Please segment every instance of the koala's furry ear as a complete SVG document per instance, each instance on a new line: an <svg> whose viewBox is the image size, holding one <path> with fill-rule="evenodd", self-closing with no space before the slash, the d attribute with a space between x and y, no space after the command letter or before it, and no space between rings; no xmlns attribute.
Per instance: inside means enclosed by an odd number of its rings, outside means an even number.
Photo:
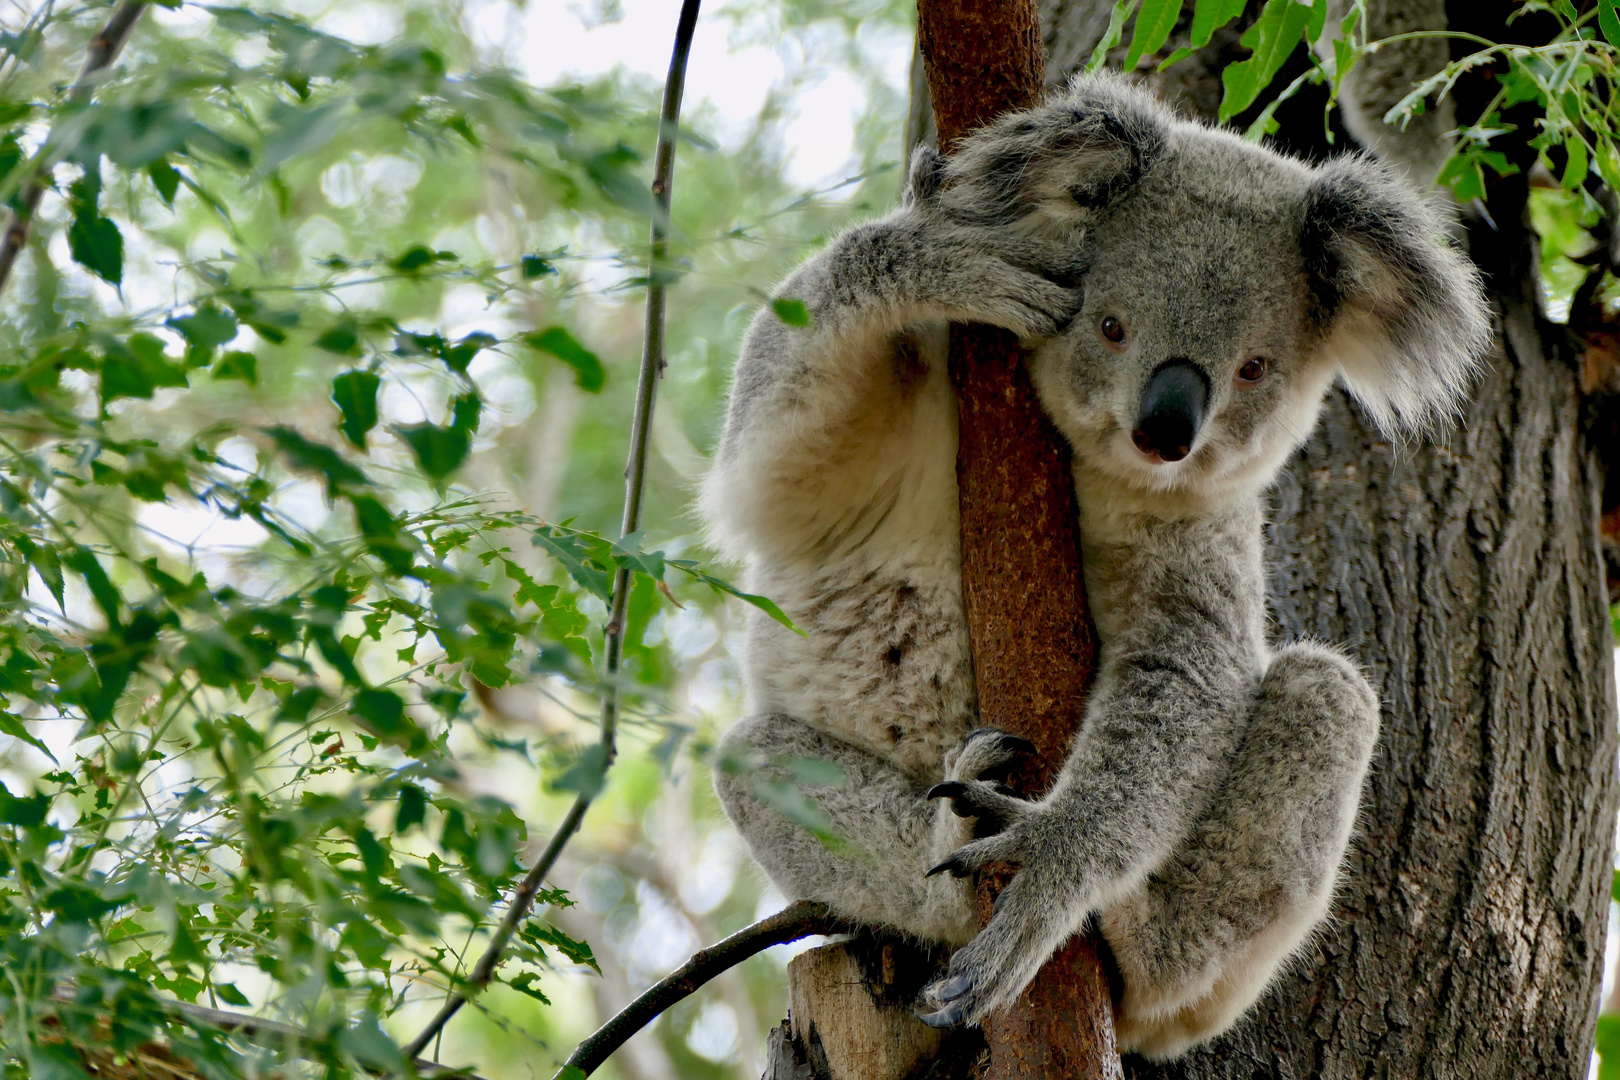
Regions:
<svg viewBox="0 0 1620 1080"><path fill-rule="evenodd" d="M1037 211L1079 224L1136 183L1160 155L1172 120L1163 106L1150 94L1118 76L1096 75L1076 77L1065 92L1040 107L1004 116L969 136L944 163L940 204L959 219L986 225L1009 225Z"/></svg>
<svg viewBox="0 0 1620 1080"><path fill-rule="evenodd" d="M1447 221L1441 209L1387 167L1365 156L1346 156L1317 168L1306 198L1300 242L1313 299L1314 317L1326 333L1326 349L1339 365L1343 381L1383 431L1395 435L1416 434L1456 415L1492 341L1492 324L1477 272L1467 257L1447 241Z"/></svg>

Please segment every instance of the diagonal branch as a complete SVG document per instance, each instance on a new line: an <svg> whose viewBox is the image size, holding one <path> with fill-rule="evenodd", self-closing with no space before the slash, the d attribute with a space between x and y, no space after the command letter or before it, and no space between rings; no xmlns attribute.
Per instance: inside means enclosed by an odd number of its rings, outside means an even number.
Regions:
<svg viewBox="0 0 1620 1080"><path fill-rule="evenodd" d="M593 1073L612 1053L663 1012L727 970L767 948L809 936L852 932L858 927L833 913L825 904L800 900L774 915L749 926L707 948L695 953L685 964L648 989L580 1044L563 1066L577 1068L584 1077Z"/></svg>
<svg viewBox="0 0 1620 1080"><path fill-rule="evenodd" d="M0 293L4 290L18 257L26 244L32 222L50 180L51 172L71 148L69 143L54 143L54 129L27 167L29 175L0 239ZM116 59L148 4L143 0L123 0L88 46L85 62L69 93L69 100L76 103L87 101L100 81L99 77Z"/></svg>
<svg viewBox="0 0 1620 1080"><path fill-rule="evenodd" d="M683 0L662 103L652 186L651 243L644 343L633 416L621 537L639 531L656 388L665 366L665 310L667 245L676 137L687 62L701 0ZM505 916L468 979L469 992L453 992L438 1013L403 1050L407 1058L415 1058L469 999L489 983L510 939L530 911L535 894L578 827L595 794L581 791L540 857L516 888ZM605 771L615 758L619 700L619 677L631 571L622 566L616 571L605 638L604 691L601 720L600 767Z"/></svg>

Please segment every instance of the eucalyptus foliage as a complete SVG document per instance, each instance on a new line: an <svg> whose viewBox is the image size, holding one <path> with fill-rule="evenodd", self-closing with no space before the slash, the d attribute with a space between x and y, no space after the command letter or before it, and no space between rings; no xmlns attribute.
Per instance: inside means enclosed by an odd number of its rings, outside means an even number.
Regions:
<svg viewBox="0 0 1620 1080"><path fill-rule="evenodd" d="M646 741L666 763L688 731L662 705L669 661L643 632L669 605L739 597L780 618L774 606L638 535L614 539L579 521L541 521L469 474L524 417L509 396L604 394L614 370L570 312L605 272L610 295L660 274L677 281L707 249L688 242L670 266L646 266L647 165L656 119L645 95L608 82L542 90L478 59L448 7L402 4L403 32L385 45L356 45L293 15L260 8L188 5L181 20L150 12L118 64L69 89L110 4L47 5L0 35L0 196L28 229L0 322L0 716L9 782L0 787L0 1046L8 1075L50 1079L139 1067L162 1046L208 1077L406 1069L389 1017L461 987L537 836L510 803L469 784L461 760L511 761L556 794L600 790L607 761L589 740L511 729L477 701L527 683L567 714L589 715L600 689L601 616L616 569L632 574L623 693ZM556 965L596 967L594 954L545 915L572 902L548 887L504 956L497 981L543 1006ZM175 1002L277 1016L296 1032L223 1031ZM709 213L676 222L742 246L764 240L760 227ZM457 329L435 320L447 298L478 291L489 323ZM230 550L164 534L165 525L214 522L242 541ZM814 213L819 199L786 200L770 174L751 200ZM489 184L503 186L506 221L491 223ZM513 253L497 259L485 234L505 228ZM581 221L603 244L596 253L577 249ZM745 176L770 162L722 162ZM694 154L715 149L693 131ZM46 187L32 216L27 192Z"/></svg>

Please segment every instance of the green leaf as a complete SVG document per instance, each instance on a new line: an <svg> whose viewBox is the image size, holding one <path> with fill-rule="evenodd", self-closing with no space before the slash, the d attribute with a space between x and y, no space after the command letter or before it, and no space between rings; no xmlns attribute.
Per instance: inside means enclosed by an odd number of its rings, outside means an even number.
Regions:
<svg viewBox="0 0 1620 1080"><path fill-rule="evenodd" d="M553 556L577 583L604 601L611 601L610 575L587 553L585 542L579 535L560 531L550 526L541 525L532 533L532 542Z"/></svg>
<svg viewBox="0 0 1620 1080"><path fill-rule="evenodd" d="M212 989L219 998L228 1004L245 1007L251 1006L252 1002L234 983L214 983Z"/></svg>
<svg viewBox="0 0 1620 1080"><path fill-rule="evenodd" d="M492 335L481 332L475 332L444 348L440 355L447 367L458 373L465 373L472 359L482 350L496 343L497 339Z"/></svg>
<svg viewBox="0 0 1620 1080"><path fill-rule="evenodd" d="M1155 53L1162 48L1175 24L1181 9L1181 0L1143 0L1137 13L1131 45L1123 65L1123 71L1134 71L1143 56Z"/></svg>
<svg viewBox="0 0 1620 1080"><path fill-rule="evenodd" d="M181 174L165 160L159 159L148 164L146 168L151 179L160 196L166 204L171 206L181 182Z"/></svg>
<svg viewBox="0 0 1620 1080"><path fill-rule="evenodd" d="M34 747L43 753L54 762L57 760L45 744L38 738L29 732L24 725L22 718L6 712L0 712L0 732L22 741Z"/></svg>
<svg viewBox="0 0 1620 1080"><path fill-rule="evenodd" d="M696 563L686 560L668 560L670 564L699 580L718 593L735 597L754 606L785 627L802 636L808 636L805 631L798 627L773 601L761 595L745 593L725 580L699 569Z"/></svg>
<svg viewBox="0 0 1620 1080"><path fill-rule="evenodd" d="M548 353L574 369L578 386L591 394L600 392L605 384L605 370L598 356L582 345L563 327L558 325L524 335L522 339L531 348Z"/></svg>
<svg viewBox="0 0 1620 1080"><path fill-rule="evenodd" d="M415 784L401 784L398 797L398 808L395 821L395 833L402 835L412 827L420 825L425 821L426 799L423 789Z"/></svg>
<svg viewBox="0 0 1620 1080"><path fill-rule="evenodd" d="M202 305L191 315L170 318L165 324L180 333L193 349L205 354L211 354L213 350L230 342L239 334L239 323L234 313L220 309L212 305Z"/></svg>
<svg viewBox="0 0 1620 1080"><path fill-rule="evenodd" d="M1589 158L1585 142L1578 136L1574 136L1563 142L1569 158L1560 184L1564 189L1572 191L1580 188L1588 172Z"/></svg>
<svg viewBox="0 0 1620 1080"><path fill-rule="evenodd" d="M315 341L316 346L326 351L345 356L359 356L361 351L358 329L353 322L343 322L332 327L320 335Z"/></svg>
<svg viewBox="0 0 1620 1080"><path fill-rule="evenodd" d="M605 748L598 744L591 744L584 748L575 762L561 774L550 781L547 786L550 790L572 792L589 797L599 794L605 783L605 775L608 763Z"/></svg>
<svg viewBox="0 0 1620 1080"><path fill-rule="evenodd" d="M13 796L4 784L0 784L0 823L12 825L25 829L36 828L44 823L50 809L51 799L49 795L36 791L33 795L26 797Z"/></svg>
<svg viewBox="0 0 1620 1080"><path fill-rule="evenodd" d="M394 575L405 575L413 569L416 553L421 547L414 536L400 527L393 514L378 500L370 496L357 494L350 497L367 549L377 556Z"/></svg>
<svg viewBox="0 0 1620 1080"><path fill-rule="evenodd" d="M772 309L780 321L788 325L801 327L808 326L810 321L810 314L806 305L802 300L787 298L776 298L771 300Z"/></svg>
<svg viewBox="0 0 1620 1080"><path fill-rule="evenodd" d="M361 721L363 727L383 741L399 747L416 756L426 750L430 744L427 733L405 714L404 702L395 692L385 689L374 688L358 691L350 705L351 712Z"/></svg>
<svg viewBox="0 0 1620 1080"><path fill-rule="evenodd" d="M547 922L535 921L526 926L522 935L523 939L532 944L547 944L552 946L573 963L592 968L600 974L601 970L588 943L575 939Z"/></svg>
<svg viewBox="0 0 1620 1080"><path fill-rule="evenodd" d="M537 973L530 971L519 973L516 977L505 980L508 986L544 1005L551 1005L550 999L541 991L532 985L541 978ZM572 1067L582 1078L585 1074L576 1067Z"/></svg>
<svg viewBox="0 0 1620 1080"><path fill-rule="evenodd" d="M123 242L121 233L114 222L95 213L92 205L89 211L76 214L68 230L69 247L72 258L84 267L115 286L121 284L123 261Z"/></svg>
<svg viewBox="0 0 1620 1080"><path fill-rule="evenodd" d="M337 494L350 489L369 486L370 482L365 473L344 459L334 449L306 439L294 429L279 426L263 429L295 469L318 473L326 478L328 498L334 498Z"/></svg>
<svg viewBox="0 0 1620 1080"><path fill-rule="evenodd" d="M1617 13L1617 0L1599 0L1598 5L1599 24L1603 36L1611 46L1620 47L1620 13Z"/></svg>
<svg viewBox="0 0 1620 1080"><path fill-rule="evenodd" d="M440 427L426 422L413 425L396 425L392 429L411 449L422 471L436 482L441 481L457 469L465 459L470 448L470 434L464 429Z"/></svg>
<svg viewBox="0 0 1620 1080"><path fill-rule="evenodd" d="M341 1030L335 1041L338 1049L369 1069L394 1073L405 1073L406 1063L399 1048L383 1031L376 1017L368 1011L362 1011L354 1026Z"/></svg>
<svg viewBox="0 0 1620 1080"><path fill-rule="evenodd" d="M416 271L436 261L439 256L433 249L421 245L417 245L408 249L389 264L395 269L407 273Z"/></svg>
<svg viewBox="0 0 1620 1080"><path fill-rule="evenodd" d="M260 152L260 170L269 173L295 157L308 155L324 146L343 131L352 121L349 99L343 98L308 110L282 103L271 109L270 122L275 128L265 140Z"/></svg>
<svg viewBox="0 0 1620 1080"><path fill-rule="evenodd" d="M225 353L215 364L212 370L212 376L215 380L232 379L244 381L251 385L257 385L256 357L253 353L239 350Z"/></svg>
<svg viewBox="0 0 1620 1080"><path fill-rule="evenodd" d="M357 449L366 450L366 434L378 424L377 397L381 378L371 371L352 370L340 374L333 379L331 399L340 409L341 417L339 428L346 440Z"/></svg>
<svg viewBox="0 0 1620 1080"><path fill-rule="evenodd" d="M1303 35L1313 16L1312 7L1294 0L1268 0L1261 16L1243 37L1242 44L1254 51L1249 59L1227 66L1222 73L1224 92L1218 118L1224 123L1246 110L1266 88L1294 50L1303 40Z"/></svg>
<svg viewBox="0 0 1620 1080"><path fill-rule="evenodd" d="M1095 47L1086 67L1088 73L1097 71L1106 63L1108 53L1118 46L1122 38L1124 24L1137 6L1138 0L1116 0L1110 14L1110 18L1106 31Z"/></svg>
<svg viewBox="0 0 1620 1080"><path fill-rule="evenodd" d="M110 626L120 626L119 614L121 596L112 584L94 554L86 548L76 546L61 556L62 565L83 577L97 605L102 611Z"/></svg>
<svg viewBox="0 0 1620 1080"><path fill-rule="evenodd" d="M1202 48L1208 44L1214 32L1241 14L1245 5L1244 0L1196 0L1191 30L1190 51Z"/></svg>
<svg viewBox="0 0 1620 1080"><path fill-rule="evenodd" d="M149 334L134 334L124 342L109 336L101 340L105 354L101 369L101 395L103 406L123 397L149 399L158 387L184 387L189 384L185 370L168 359L163 341Z"/></svg>
<svg viewBox="0 0 1620 1080"><path fill-rule="evenodd" d="M477 432L482 414L483 404L478 394L469 392L457 396L452 403L452 416L451 429L472 435Z"/></svg>

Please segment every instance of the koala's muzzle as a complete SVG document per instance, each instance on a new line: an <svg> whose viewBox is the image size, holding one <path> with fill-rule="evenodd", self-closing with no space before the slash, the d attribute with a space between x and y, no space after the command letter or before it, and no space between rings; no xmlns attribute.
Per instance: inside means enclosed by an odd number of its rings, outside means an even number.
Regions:
<svg viewBox="0 0 1620 1080"><path fill-rule="evenodd" d="M1166 462L1180 461L1189 454L1205 416L1210 388L1208 378L1200 368L1187 360L1172 360L1163 364L1154 371L1143 394L1139 413L1132 435L1133 444L1145 454L1154 455Z"/></svg>

